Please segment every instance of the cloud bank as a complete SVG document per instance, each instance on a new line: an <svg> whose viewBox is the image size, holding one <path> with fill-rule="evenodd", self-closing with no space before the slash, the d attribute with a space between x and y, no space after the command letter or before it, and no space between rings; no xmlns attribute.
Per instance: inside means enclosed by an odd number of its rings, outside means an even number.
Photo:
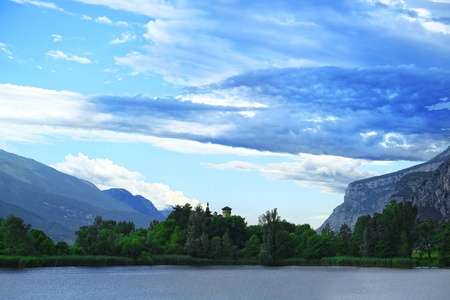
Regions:
<svg viewBox="0 0 450 300"><path fill-rule="evenodd" d="M450 81L450 72L438 69L424 69L410 66L352 69L332 67L271 69L246 73L211 85L189 88L184 96L169 98L153 98L145 95L129 96L86 96L74 93L53 91L9 85L0 85L0 103L4 110L0 117L0 122L13 122L9 125L24 126L35 125L33 130L28 128L25 132L43 136L52 132L87 139L99 139L117 141L147 141L153 143L166 139L183 143L191 142L273 153L329 155L361 159L384 160L426 160L448 147L450 130L448 100ZM7 131L3 135L4 140L18 138Z"/></svg>
<svg viewBox="0 0 450 300"><path fill-rule="evenodd" d="M331 193L338 193L343 194L349 182L379 175L378 173L366 170L360 171L359 168L375 163L369 161L332 156L299 155L298 162L273 163L264 165L257 165L246 162L239 161L235 161L224 164L218 164L204 163L205 166L221 170L257 171L267 178L273 180L284 180L293 181L303 186L310 187L320 187L324 192Z"/></svg>
<svg viewBox="0 0 450 300"><path fill-rule="evenodd" d="M125 168L115 164L110 159L90 159L81 153L76 156L70 154L66 156L64 161L51 166L55 169L78 178L86 180L94 184L102 190L113 188L123 188L135 195L141 195L152 202L158 210L166 209L175 205L182 205L189 203L193 206L197 205L198 201L194 199L189 199L184 196L182 192L178 191L172 191L169 186L158 183L147 183L144 176L138 172L129 171Z"/></svg>

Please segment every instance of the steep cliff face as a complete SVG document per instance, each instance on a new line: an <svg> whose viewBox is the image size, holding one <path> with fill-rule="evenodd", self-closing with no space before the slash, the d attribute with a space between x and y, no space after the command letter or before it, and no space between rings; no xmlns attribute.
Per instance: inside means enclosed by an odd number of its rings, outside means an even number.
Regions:
<svg viewBox="0 0 450 300"><path fill-rule="evenodd" d="M418 207L418 218L421 220L433 219L438 221L443 220L448 220L450 215L450 159L442 164L433 172L422 174L413 173L409 174L400 180L392 196L392 198L398 201L410 201Z"/></svg>
<svg viewBox="0 0 450 300"><path fill-rule="evenodd" d="M344 222L353 229L358 218L363 215L372 215L375 213L381 213L392 198L393 193L395 192L396 186L400 179L406 175L411 173L424 172L431 172L435 170L445 161L450 158L450 146L448 149L431 160L425 163L402 170L384 175L370 178L350 183L345 193L344 202L333 210L334 211L318 230L319 231L324 227L326 223L330 223L332 230L337 231Z"/></svg>

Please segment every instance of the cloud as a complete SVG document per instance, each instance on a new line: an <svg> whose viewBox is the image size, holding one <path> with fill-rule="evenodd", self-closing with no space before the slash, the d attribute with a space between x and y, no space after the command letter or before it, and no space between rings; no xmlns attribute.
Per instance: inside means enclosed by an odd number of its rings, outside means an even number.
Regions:
<svg viewBox="0 0 450 300"><path fill-rule="evenodd" d="M53 39L54 37L53 41L56 42L60 40L61 40L62 36L61 35L53 34L52 35Z"/></svg>
<svg viewBox="0 0 450 300"><path fill-rule="evenodd" d="M109 25L113 25L127 27L129 26L129 23L124 21L120 21L114 22L112 20L105 16L101 16L103 17L97 17L95 20L95 22ZM84 15L83 16L83 20L89 21L93 20L91 17Z"/></svg>
<svg viewBox="0 0 450 300"><path fill-rule="evenodd" d="M12 56L12 52L3 46L5 44L1 45L0 46L2 48L0 48L6 55L11 56Z"/></svg>
<svg viewBox="0 0 450 300"><path fill-rule="evenodd" d="M134 40L136 39L136 35L133 35L129 33L122 33L122 38L120 39L121 38L112 39L114 40L110 41L110 44L119 44Z"/></svg>
<svg viewBox="0 0 450 300"><path fill-rule="evenodd" d="M61 59L70 61L74 61L83 64L90 64L92 63L88 58L84 57L80 57L76 55L70 54L71 53L66 54L63 52L59 50L53 50L46 53L46 54L54 59Z"/></svg>
<svg viewBox="0 0 450 300"><path fill-rule="evenodd" d="M258 1L258 3L217 2L214 7L202 2L186 2L183 6L177 7L160 2L177 12L158 17L152 14L152 20L145 25L147 45L138 51L130 51L127 55L115 57L116 64L133 68L135 72L160 74L167 81L175 84L200 86L223 80L229 77L250 71L268 68L335 66L370 68L382 65L402 65L415 64L422 67L449 67L449 54L446 50L450 42L448 18L449 10L422 4L382 0L384 1L336 1L332 4L319 1L280 1L276 3L268 1ZM121 1L91 0L86 2L106 5L113 8L131 11L130 5ZM410 49L406 54L400 49ZM186 10L192 14L179 13Z"/></svg>
<svg viewBox="0 0 450 300"><path fill-rule="evenodd" d="M124 21L118 21L117 20L116 25L121 26L123 26L128 27L129 25L129 23Z"/></svg>
<svg viewBox="0 0 450 300"><path fill-rule="evenodd" d="M107 17L105 16L101 17L99 17L95 19L95 22L100 23L111 25L114 23Z"/></svg>
<svg viewBox="0 0 450 300"><path fill-rule="evenodd" d="M34 5L40 7L64 11L63 9L58 7L56 4L49 2L38 1L30 0L10 0L16 3L23 4L29 4Z"/></svg>
<svg viewBox="0 0 450 300"><path fill-rule="evenodd" d="M359 172L359 168L366 167L372 164L379 164L379 162L373 162L365 160L353 159L341 157L321 155L319 156L302 154L297 158L299 162L294 162L274 163L262 165L257 165L246 162L239 161L235 161L224 164L220 164L202 163L208 167L223 170L257 171L267 178L273 180L284 180L293 181L303 186L310 187L317 187L328 193L336 193L343 194L349 182L350 182L378 175L377 172L373 172L365 170Z"/></svg>
<svg viewBox="0 0 450 300"><path fill-rule="evenodd" d="M449 145L447 101L442 100L449 97L450 73L436 68L427 69L411 66L387 67L353 69L333 67L270 69L250 72L206 86L186 88L186 93L177 97L154 98L147 95L125 96L86 96L75 94L68 98L70 104L81 103L75 110L68 105L65 117L60 119L60 127L51 129L56 133L91 140L105 140L126 142L139 141L178 151L216 151L222 153L229 151L256 153L271 153L296 155L300 153L327 155L370 160L426 160L444 150ZM5 101L1 106L17 115L16 122L27 124L36 118L31 110L14 108L14 101ZM44 90L34 89L19 107L26 107L25 100L38 106L44 95L55 93ZM0 99L14 99L10 96L6 97L2 93L22 95L27 88L0 85ZM89 116L92 121L82 122L71 114L76 113L82 116ZM42 126L53 124L51 119L40 120ZM3 118L6 123L9 119L6 113ZM49 135L44 130L39 135ZM186 145L186 150L179 146ZM219 99L215 102L213 96Z"/></svg>
<svg viewBox="0 0 450 300"><path fill-rule="evenodd" d="M88 4L97 5L102 5L117 10L121 10L130 12L155 18L172 18L191 15L196 11L187 9L177 8L165 1L153 0L74 0L76 1Z"/></svg>
<svg viewBox="0 0 450 300"><path fill-rule="evenodd" d="M70 154L66 156L64 161L51 166L56 169L68 174L91 182L103 190L111 188L123 188L135 195L141 195L150 200L158 210L170 208L168 206L181 205L189 203L193 206L197 205L198 201L194 199L189 199L184 196L182 192L178 191L173 191L166 185L159 183L147 183L144 176L138 172L128 170L124 167L115 164L110 160L101 158L91 159L79 152L78 156L74 156Z"/></svg>
<svg viewBox="0 0 450 300"><path fill-rule="evenodd" d="M93 18L89 16L85 15L83 15L82 18L82 20L91 21L93 20Z"/></svg>

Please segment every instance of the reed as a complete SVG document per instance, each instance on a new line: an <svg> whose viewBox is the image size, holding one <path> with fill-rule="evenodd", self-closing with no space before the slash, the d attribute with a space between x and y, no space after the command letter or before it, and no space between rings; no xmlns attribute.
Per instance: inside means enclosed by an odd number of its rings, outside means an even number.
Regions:
<svg viewBox="0 0 450 300"><path fill-rule="evenodd" d="M404 268L412 268L418 266L418 262L414 259L404 258L375 258L343 257L327 257L321 259L322 266L346 266L369 267L381 267Z"/></svg>

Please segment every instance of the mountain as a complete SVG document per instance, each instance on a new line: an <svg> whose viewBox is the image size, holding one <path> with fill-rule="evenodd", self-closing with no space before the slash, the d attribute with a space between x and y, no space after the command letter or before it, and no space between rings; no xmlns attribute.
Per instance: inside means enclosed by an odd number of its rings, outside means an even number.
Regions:
<svg viewBox="0 0 450 300"><path fill-rule="evenodd" d="M0 150L0 217L6 218L10 213L24 219L25 223L31 224L33 228L42 230L55 241L63 240L72 244L76 238L74 233L81 226L91 224L97 215L105 219L133 221L137 227L147 228L152 221L156 218L140 212L129 205L105 194L91 183L63 173L36 161Z"/></svg>
<svg viewBox="0 0 450 300"><path fill-rule="evenodd" d="M396 189L397 183L406 175L412 173L417 173L413 176L429 176L423 174L436 170L442 163L450 158L450 147L442 153L427 162L405 169L395 172L387 174L353 182L349 184L344 196L344 202L335 208L329 217L318 230L319 232L324 227L326 223L330 223L332 230L337 231L344 222L353 229L358 218L363 215L372 215L375 213L381 213L382 211L390 201Z"/></svg>
<svg viewBox="0 0 450 300"><path fill-rule="evenodd" d="M140 195L133 196L130 192L125 189L115 188L111 188L102 192L128 205L133 208L137 211L142 213L153 217L161 221L165 220L168 217L165 214L166 210L160 211L155 207L151 201ZM172 211L170 208L170 212Z"/></svg>
<svg viewBox="0 0 450 300"><path fill-rule="evenodd" d="M420 172L407 174L398 182L392 197L399 202L405 201L409 201L418 206L418 218L423 221L428 219L439 220L449 220L450 214L450 159L449 159L443 163L433 172Z"/></svg>

